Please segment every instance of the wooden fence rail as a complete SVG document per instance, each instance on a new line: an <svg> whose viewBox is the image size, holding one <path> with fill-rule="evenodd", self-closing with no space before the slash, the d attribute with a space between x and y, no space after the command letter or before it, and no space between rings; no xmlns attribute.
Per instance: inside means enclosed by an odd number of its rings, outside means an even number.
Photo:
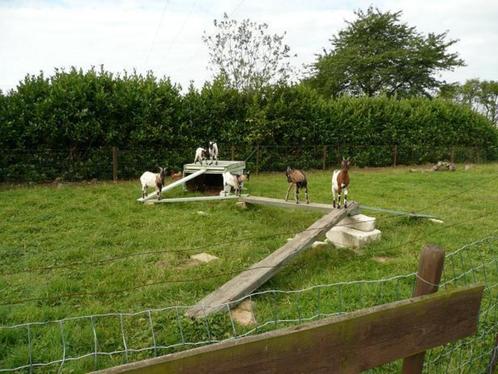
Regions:
<svg viewBox="0 0 498 374"><path fill-rule="evenodd" d="M105 373L240 373L293 373L302 372L351 374L372 368L472 335L476 333L480 304L484 287L479 285L422 296L352 312L341 316L332 317L294 327L282 329L254 336L231 340L186 351L124 365L101 371Z"/></svg>

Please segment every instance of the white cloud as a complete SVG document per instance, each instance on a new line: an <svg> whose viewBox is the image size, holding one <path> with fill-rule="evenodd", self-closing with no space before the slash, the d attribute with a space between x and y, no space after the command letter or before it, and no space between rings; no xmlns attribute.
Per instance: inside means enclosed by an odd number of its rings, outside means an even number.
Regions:
<svg viewBox="0 0 498 374"><path fill-rule="evenodd" d="M118 72L135 69L141 73L151 68L157 76L167 75L185 87L191 79L198 85L211 77L207 69L208 53L201 40L203 30L212 29L212 18L220 18L225 11L230 15L239 18L247 17L259 22L267 22L273 32L287 31L287 43L298 56L296 64L311 63L323 47L328 47L330 37L344 26L344 19L353 19L353 10L360 8L365 9L371 2L360 0L354 2L313 0L305 3L297 0L283 1L243 0L203 1L157 0L141 1L135 0L117 1L78 0L56 1L38 1L4 2L0 4L0 89L13 88L24 75L36 73L42 70L49 74L53 73L54 68L74 66L86 68L103 64L107 70ZM498 43L498 27L495 22L498 17L498 3L482 0L441 0L437 1L381 0L378 5L381 9L404 10L403 20L424 32L442 32L450 29L450 38L461 39L455 48L469 65L443 75L450 81L477 77L497 80L498 55L493 47Z"/></svg>

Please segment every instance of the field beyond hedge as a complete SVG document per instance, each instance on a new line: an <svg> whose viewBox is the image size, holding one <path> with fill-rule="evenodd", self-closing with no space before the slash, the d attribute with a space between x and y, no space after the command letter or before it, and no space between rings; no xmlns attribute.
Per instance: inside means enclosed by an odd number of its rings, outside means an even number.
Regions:
<svg viewBox="0 0 498 374"><path fill-rule="evenodd" d="M140 194L138 180L115 183L108 182L22 186L1 185L0 191L0 326L111 312L132 312L172 305L191 305L237 274L284 244L288 238L303 230L320 217L321 213L254 206L244 210L237 208L233 201L144 206L135 201ZM498 232L498 164L474 165L466 172L461 164L456 172L412 172L407 168L352 169L350 198L364 205L433 214L443 220L443 224L365 211L364 213L377 218L377 226L382 232L382 240L366 247L358 253L345 249L335 249L329 245L307 250L265 285L263 289L299 289L319 284L362 279L377 279L416 271L419 251L425 243L435 243L448 251ZM27 364L26 331L0 330L0 369ZM36 362L60 359L61 351L58 326L51 330L42 326L31 334L38 340L32 351ZM249 194L283 198L287 187L283 173L263 173L252 176L247 185ZM67 323L68 356L92 352L93 336L88 328ZM330 172L309 171L310 199L316 202L330 202ZM257 295L252 299L262 316L277 311L283 316L296 304L289 296L276 299ZM94 356L65 364L77 372L123 363L125 359L122 354L111 357L100 357L94 362ZM150 340L147 325L140 331L141 319L124 323L129 335L128 346L142 346ZM121 338L104 325L98 325L100 351L112 351L122 346ZM341 305L349 311L362 306L362 296L344 290L345 300L341 298ZM220 258L208 264L196 264L189 255L207 252ZM226 321L213 320L212 333L221 338L228 336ZM192 324L184 332L192 339L203 339L203 325ZM304 300L299 315L311 312L316 305ZM151 357L151 351L130 354L129 360ZM171 332L158 333L156 339L176 339ZM337 294L328 294L331 309L339 302ZM412 291L409 283L398 286L406 297ZM179 189L167 196L182 196L186 194ZM482 253L472 252L470 259L477 260ZM170 318L157 316L157 324Z"/></svg>

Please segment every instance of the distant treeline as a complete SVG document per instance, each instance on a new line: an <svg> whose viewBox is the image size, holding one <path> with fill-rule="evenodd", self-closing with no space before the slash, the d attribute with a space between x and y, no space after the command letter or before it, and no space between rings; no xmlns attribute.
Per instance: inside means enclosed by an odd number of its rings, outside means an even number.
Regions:
<svg viewBox="0 0 498 374"><path fill-rule="evenodd" d="M67 72L59 71L49 79L43 75L25 77L15 90L0 95L0 180L49 180L55 176L77 179L109 176L109 148L115 146L128 152L122 175L137 175L141 168L159 164L169 167L178 167L193 155L194 149L210 140L249 151L258 145L266 151L263 169L271 170L282 169L285 163L282 153L289 149L298 149L300 167L317 167L317 145L330 145L328 152L341 152L354 158L359 165L389 165L392 161L391 152L379 152L379 148L396 146L400 155L398 163L416 163L428 161L440 155L434 153L438 148L471 147L479 150L480 158L497 159L498 131L491 122L466 106L442 99L413 98L400 100L384 97L341 97L333 100L324 98L311 88L303 85L270 87L254 92L242 92L225 87L221 81L209 82L200 90L190 87L185 94L168 79L158 79L151 75L128 74L116 75L105 71L73 69ZM81 163L77 173L69 171L72 162Z"/></svg>

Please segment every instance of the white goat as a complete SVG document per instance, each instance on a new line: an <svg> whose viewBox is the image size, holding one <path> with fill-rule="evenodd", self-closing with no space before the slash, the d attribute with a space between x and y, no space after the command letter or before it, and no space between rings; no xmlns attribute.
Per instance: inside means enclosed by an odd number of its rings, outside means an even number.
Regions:
<svg viewBox="0 0 498 374"><path fill-rule="evenodd" d="M227 172L223 173L223 184L224 188L223 189L225 197L227 194L227 186L231 187L230 188L228 192L231 192L232 188L234 189L236 195L239 196L243 187L244 182L249 179L250 172L244 173L246 174L238 175L233 174L230 172Z"/></svg>
<svg viewBox="0 0 498 374"><path fill-rule="evenodd" d="M206 151L204 148L200 147L198 147L195 153L194 164L198 161L199 161L202 166L203 161L206 160Z"/></svg>
<svg viewBox="0 0 498 374"><path fill-rule="evenodd" d="M161 191L164 185L164 181L166 170L160 167L159 166L160 172L158 173L153 173L148 171L144 172L140 178L140 180L142 187L142 198L146 197L148 187L157 187L157 192L158 200L162 199L161 198Z"/></svg>
<svg viewBox="0 0 498 374"><path fill-rule="evenodd" d="M208 149L209 155L210 164L214 163L213 162L213 158L215 161L215 165L219 164L218 163L218 150L217 143L210 140Z"/></svg>

